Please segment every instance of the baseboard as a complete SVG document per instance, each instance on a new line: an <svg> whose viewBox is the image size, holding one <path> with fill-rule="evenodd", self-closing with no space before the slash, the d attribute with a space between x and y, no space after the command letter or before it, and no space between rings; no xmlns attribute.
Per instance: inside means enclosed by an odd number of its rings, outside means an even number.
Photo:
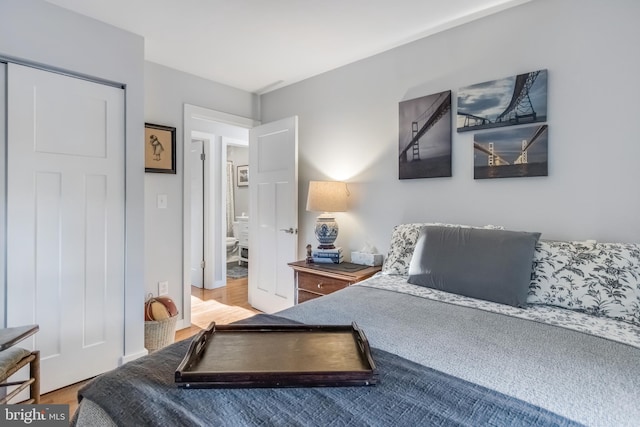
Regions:
<svg viewBox="0 0 640 427"><path fill-rule="evenodd" d="M135 360L148 354L148 350L144 347L140 352L128 355L125 355L120 358L120 365L123 365L131 361Z"/></svg>
<svg viewBox="0 0 640 427"><path fill-rule="evenodd" d="M204 289L210 290L215 289L222 287L224 287L226 284L226 278L223 280L216 280L213 285L214 286L209 287L205 285Z"/></svg>

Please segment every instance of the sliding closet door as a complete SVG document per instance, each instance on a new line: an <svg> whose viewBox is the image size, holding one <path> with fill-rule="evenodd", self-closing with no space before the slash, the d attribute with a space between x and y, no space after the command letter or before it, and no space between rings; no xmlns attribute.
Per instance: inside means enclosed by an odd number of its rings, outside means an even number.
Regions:
<svg viewBox="0 0 640 427"><path fill-rule="evenodd" d="M45 392L79 381L116 367L123 352L124 330L124 133L124 90L71 77L9 63L8 71L7 276L7 325L12 326L37 323L41 328L32 341L35 348L41 351L41 389Z"/></svg>

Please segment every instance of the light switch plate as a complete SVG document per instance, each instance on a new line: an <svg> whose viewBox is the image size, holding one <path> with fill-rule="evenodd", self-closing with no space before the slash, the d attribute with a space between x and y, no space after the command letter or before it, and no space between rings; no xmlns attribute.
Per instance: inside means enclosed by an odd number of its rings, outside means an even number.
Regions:
<svg viewBox="0 0 640 427"><path fill-rule="evenodd" d="M158 194L157 197L157 208L162 209L166 209L167 207L167 195L165 194Z"/></svg>

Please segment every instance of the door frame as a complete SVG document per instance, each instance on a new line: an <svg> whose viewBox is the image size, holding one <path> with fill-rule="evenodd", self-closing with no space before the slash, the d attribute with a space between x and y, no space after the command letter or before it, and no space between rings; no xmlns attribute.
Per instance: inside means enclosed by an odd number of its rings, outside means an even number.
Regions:
<svg viewBox="0 0 640 427"><path fill-rule="evenodd" d="M217 217L216 213L212 208L215 204L215 194L212 198L212 191L215 180L215 176L211 174L211 169L212 159L216 158L215 151L211 148L215 145L216 135L199 131L193 131L191 135L191 143L195 140L202 140L202 148L205 159L202 163L202 184L204 193L202 199L203 219L202 230L203 248L202 258L200 262L204 261L207 266L215 266L215 261L216 247L210 244L214 240L216 232L215 224L210 220L210 216ZM223 285L216 281L210 269L203 270L202 283L202 289L213 289ZM191 187L189 184L189 193L184 200L192 205L192 198ZM189 230L190 234L189 244L191 244L192 230L191 216L189 216ZM189 181L191 178L191 174L194 164L189 160ZM191 262L194 255L190 252L190 257L185 259ZM190 264L188 277L190 282L191 278L190 269L192 269ZM185 149L189 148L189 144L185 144ZM189 215L191 215L191 209L189 209ZM191 245L188 250L191 251Z"/></svg>
<svg viewBox="0 0 640 427"><path fill-rule="evenodd" d="M217 124L230 125L243 128L251 129L261 123L253 119L188 104L184 104L183 119L184 126L183 131L183 153L187 153L194 133L213 135L211 128ZM190 188L191 172L191 166L188 155L184 155L183 160L183 302L182 307L183 319L177 324L177 330L191 326L191 283L190 279L191 257L191 192ZM205 154L209 160L214 158L213 151L205 149ZM210 256L205 255L205 259L213 259L215 255L213 252ZM205 197L205 204L211 205L211 201ZM215 215L216 210L208 210ZM214 246L210 252L216 251Z"/></svg>
<svg viewBox="0 0 640 427"><path fill-rule="evenodd" d="M201 247L202 255L200 260L194 260L195 256L192 251L190 277L193 286L193 273L194 265L198 265L195 268L199 269L201 288L206 288L204 273L204 269L200 263L204 261L206 262L204 246L206 239L204 238L206 229L205 224L206 217L205 200L208 194L204 193L206 180L205 173L205 163L201 156L206 156L205 151L205 145L210 144L205 137L192 135L191 140L191 145L189 148L189 152L185 152L186 155L192 156L193 144L197 142L200 144L200 151L198 154L199 160L191 157L190 162L192 174L195 169L202 168L201 175L200 190L200 196L199 198L194 194L193 187L190 187L190 200L192 204L192 213L196 198L198 198L200 203L198 207L202 206L202 220L198 232L200 233ZM192 244L196 233L194 233L196 226L192 220L191 227L191 232Z"/></svg>

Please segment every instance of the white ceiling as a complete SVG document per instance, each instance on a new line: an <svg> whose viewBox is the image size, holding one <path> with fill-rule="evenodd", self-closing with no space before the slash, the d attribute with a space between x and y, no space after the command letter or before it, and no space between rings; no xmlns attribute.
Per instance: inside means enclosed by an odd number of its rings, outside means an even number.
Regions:
<svg viewBox="0 0 640 427"><path fill-rule="evenodd" d="M145 37L145 60L160 64L250 92L262 93L279 88L418 39L532 0L45 0L52 3Z"/></svg>

